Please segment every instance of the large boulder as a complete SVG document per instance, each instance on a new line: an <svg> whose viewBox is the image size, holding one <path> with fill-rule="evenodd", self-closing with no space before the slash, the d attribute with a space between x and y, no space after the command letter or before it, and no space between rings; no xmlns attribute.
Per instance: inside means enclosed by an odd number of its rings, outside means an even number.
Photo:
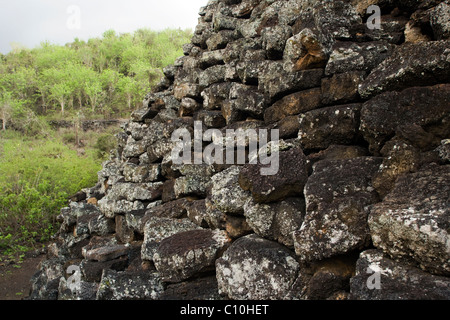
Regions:
<svg viewBox="0 0 450 320"><path fill-rule="evenodd" d="M356 275L350 279L350 299L365 300L446 300L450 299L450 281L448 277L432 275L412 266L407 263L394 261L382 252L378 250L368 250L361 253L356 265Z"/></svg>
<svg viewBox="0 0 450 320"><path fill-rule="evenodd" d="M399 90L407 88L408 86L429 85L446 82L450 75L450 52L449 50L450 40L443 41L429 42L426 46L422 43L406 44L395 49L392 55L385 60L376 68L371 73L359 87L359 92L362 97L366 98L389 90Z"/></svg>
<svg viewBox="0 0 450 320"><path fill-rule="evenodd" d="M281 200L287 197L301 195L308 176L306 162L306 157L300 148L293 148L287 151L281 151L274 157L274 161L278 161L278 172L273 175L261 175L261 168L267 167L267 165L259 164L247 164L241 170L239 176L239 184L242 189L250 191L255 202L262 203L267 203Z"/></svg>
<svg viewBox="0 0 450 320"><path fill-rule="evenodd" d="M227 236L225 232L220 230L192 230L190 231L180 232L161 241L153 256L153 260L156 268L164 281L169 283L180 282L202 272L209 271L214 268L214 264L220 252L224 250L229 244L231 240Z"/></svg>
<svg viewBox="0 0 450 320"><path fill-rule="evenodd" d="M364 209L369 205L378 201L378 196L371 183L372 177L377 170L381 163L381 159L372 157L360 157L355 159L337 160L324 160L317 162L314 166L314 170L305 187L306 209L306 214L301 228L294 233L295 250L301 261L310 262L315 261L356 250L360 250L370 244L370 236L367 222L368 212Z"/></svg>
<svg viewBox="0 0 450 320"><path fill-rule="evenodd" d="M232 246L225 252L221 258L216 261L216 272L219 288L219 292L229 298L239 300L249 300L286 299L297 277L300 270L300 266L291 252L283 246L275 242L264 239L256 235L250 235L241 238L234 242Z"/></svg>
<svg viewBox="0 0 450 320"><path fill-rule="evenodd" d="M405 258L411 260L424 270L437 274L450 275L450 244L448 231L450 226L450 211L449 207L450 191L450 165L440 166L432 165L415 173L407 174L399 177L392 191L384 198L383 202L374 205L370 208L369 225L374 245L394 258Z"/></svg>

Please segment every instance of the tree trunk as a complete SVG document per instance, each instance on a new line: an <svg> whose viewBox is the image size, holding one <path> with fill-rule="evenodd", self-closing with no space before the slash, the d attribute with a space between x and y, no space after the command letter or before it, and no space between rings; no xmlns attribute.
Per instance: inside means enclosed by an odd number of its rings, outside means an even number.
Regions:
<svg viewBox="0 0 450 320"><path fill-rule="evenodd" d="M64 115L65 103L64 101L61 101L61 114Z"/></svg>
<svg viewBox="0 0 450 320"><path fill-rule="evenodd" d="M3 109L2 116L2 131L6 131L6 121L7 123L5 111Z"/></svg>

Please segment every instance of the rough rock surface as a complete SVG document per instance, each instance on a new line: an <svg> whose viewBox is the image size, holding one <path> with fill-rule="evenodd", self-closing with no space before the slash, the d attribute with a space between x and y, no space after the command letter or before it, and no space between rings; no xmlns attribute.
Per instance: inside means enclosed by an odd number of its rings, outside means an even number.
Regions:
<svg viewBox="0 0 450 320"><path fill-rule="evenodd" d="M372 0L368 1L268 0L211 0L199 11L199 21L190 43L183 45L183 55L164 69L161 81L143 99L143 106L131 114L118 136L118 146L98 174L98 184L79 192L59 214L60 229L47 249L48 256L32 279L31 299L91 300L97 299L450 299L449 284L450 96L449 1L412 1ZM256 132L259 151L265 151L278 167L275 175L263 175L269 165L251 152L248 138L240 145L229 132L235 132ZM192 143L190 157L194 163L179 163L172 152L177 145L172 137L181 132ZM381 8L381 29L371 27L367 10L370 4ZM205 154L217 159L233 151L230 161L205 162ZM270 140L276 133L278 129L279 143Z"/></svg>
<svg viewBox="0 0 450 320"><path fill-rule="evenodd" d="M249 235L238 240L225 252L221 258L216 261L216 268L219 291L232 299L243 300L283 299L287 296L292 286L298 275L300 267L293 254L286 248L274 242L267 240L255 235Z"/></svg>

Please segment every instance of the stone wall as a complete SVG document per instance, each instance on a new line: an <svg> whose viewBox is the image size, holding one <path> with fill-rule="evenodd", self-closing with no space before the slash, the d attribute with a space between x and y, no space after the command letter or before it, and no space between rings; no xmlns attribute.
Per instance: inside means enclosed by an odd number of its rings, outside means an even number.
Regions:
<svg viewBox="0 0 450 320"><path fill-rule="evenodd" d="M70 203L60 214L61 229L48 249L48 256L33 279L32 299L445 299L450 299L450 242L449 238L450 160L450 80L449 1L419 1L211 0L200 12L199 22L191 42L183 47L185 55L164 70L164 77L153 92L146 96L142 109L135 112L118 137L119 145L114 157L104 163L96 187L83 190L86 200ZM277 175L260 175L263 164L212 164L175 164L171 153L176 143L170 138L176 129L194 131L194 121L202 121L203 129L218 128L223 134L228 129L279 129L280 146L270 151L280 159ZM381 29L369 29L366 22L372 18L365 9L374 3L381 9Z"/></svg>

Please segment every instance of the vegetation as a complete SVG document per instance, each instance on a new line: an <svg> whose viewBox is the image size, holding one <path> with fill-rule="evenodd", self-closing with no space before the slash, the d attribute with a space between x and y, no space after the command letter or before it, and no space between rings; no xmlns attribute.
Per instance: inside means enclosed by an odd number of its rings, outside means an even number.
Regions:
<svg viewBox="0 0 450 320"><path fill-rule="evenodd" d="M109 151L115 146L114 129L103 132L79 132L77 124L82 119L98 119L128 117L131 111L140 106L145 95L160 79L163 68L182 55L182 45L190 40L191 31L169 30L158 32L142 29L130 34L118 34L112 30L105 32L101 38L91 39L87 42L76 39L73 43L62 46L45 43L34 49L17 48L5 56L0 54L0 261L6 257L18 256L22 252L41 245L50 239L57 229L56 217L62 207L67 206L69 197L83 188L94 186L102 163L109 155ZM74 123L73 129L61 129L56 132L49 127L48 120L67 119Z"/></svg>
<svg viewBox="0 0 450 320"><path fill-rule="evenodd" d="M126 116L142 102L144 96L161 77L163 68L183 54L182 45L190 40L191 31L169 30L156 32L146 29L141 29L131 34L118 34L112 30L106 31L101 38L90 39L86 42L78 39L64 47L43 42L40 47L30 50L18 47L5 56L0 56L0 116L3 131L8 126L28 132L30 124L35 124L40 116L67 117L80 112L87 117L96 117L100 115L104 118Z"/></svg>

